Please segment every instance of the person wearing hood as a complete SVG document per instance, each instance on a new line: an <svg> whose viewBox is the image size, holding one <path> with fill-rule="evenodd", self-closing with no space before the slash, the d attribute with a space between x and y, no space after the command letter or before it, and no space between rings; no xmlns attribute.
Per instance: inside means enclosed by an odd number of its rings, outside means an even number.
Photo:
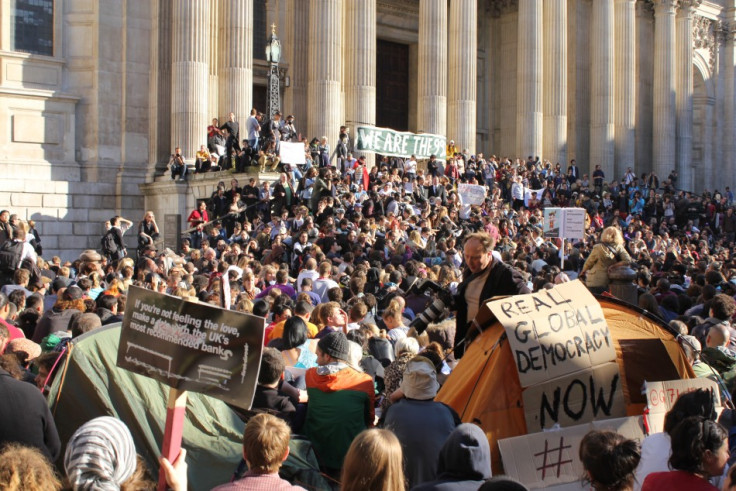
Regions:
<svg viewBox="0 0 736 491"><path fill-rule="evenodd" d="M468 423L463 423L456 427L444 443L439 455L437 471L437 480L425 483L414 487L412 491L475 491L488 479L492 477L490 445L484 432L479 426Z"/></svg>
<svg viewBox="0 0 736 491"><path fill-rule="evenodd" d="M404 395L403 399L389 407L385 415L385 427L393 432L398 438L403 450L405 475L408 487L436 479L436 465L442 446L452 432L460 423L460 418L454 410L442 403L433 401L439 388L434 364L425 356L416 356L409 361L404 372L400 388Z"/></svg>

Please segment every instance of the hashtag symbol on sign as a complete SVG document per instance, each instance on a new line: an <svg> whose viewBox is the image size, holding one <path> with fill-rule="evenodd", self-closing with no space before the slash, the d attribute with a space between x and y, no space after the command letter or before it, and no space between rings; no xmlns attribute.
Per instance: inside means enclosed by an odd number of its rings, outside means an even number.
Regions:
<svg viewBox="0 0 736 491"><path fill-rule="evenodd" d="M547 470L549 469L553 471L556 466L556 477L560 478L561 469L564 464L572 463L572 459L568 460L563 460L563 451L572 447L569 445L564 445L564 437L560 437L559 446L555 448L549 448L549 441L545 439L544 450L541 452L534 454L535 457L543 456L542 465L536 469L538 471L542 471L542 479L545 479ZM557 461L553 463L555 451L557 454Z"/></svg>

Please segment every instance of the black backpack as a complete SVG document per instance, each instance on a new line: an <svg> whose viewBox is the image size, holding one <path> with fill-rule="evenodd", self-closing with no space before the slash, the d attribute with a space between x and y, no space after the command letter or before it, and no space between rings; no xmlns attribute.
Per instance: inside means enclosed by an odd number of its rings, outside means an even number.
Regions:
<svg viewBox="0 0 736 491"><path fill-rule="evenodd" d="M23 242L13 240L9 240L0 246L0 273L12 275L19 268L23 247Z"/></svg>
<svg viewBox="0 0 736 491"><path fill-rule="evenodd" d="M102 237L101 242L101 249L104 255L109 256L116 253L118 250L118 246L115 237L114 232L115 231L111 229Z"/></svg>

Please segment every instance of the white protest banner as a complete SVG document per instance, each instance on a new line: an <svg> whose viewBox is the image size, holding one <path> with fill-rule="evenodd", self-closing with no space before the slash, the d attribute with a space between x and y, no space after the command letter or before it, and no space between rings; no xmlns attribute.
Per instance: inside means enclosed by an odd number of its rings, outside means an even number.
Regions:
<svg viewBox="0 0 736 491"><path fill-rule="evenodd" d="M616 362L610 362L526 388L522 393L527 431L531 433L549 428L556 423L564 427L592 421L626 416L626 408L618 366Z"/></svg>
<svg viewBox="0 0 736 491"><path fill-rule="evenodd" d="M524 205L528 207L529 205L529 201L532 197L532 193L536 193L536 198L541 201L542 194L544 190L544 188L536 189L524 188Z"/></svg>
<svg viewBox="0 0 736 491"><path fill-rule="evenodd" d="M680 395L702 389L710 391L714 398L714 402L718 412L722 411L719 388L716 382L707 378L700 377L698 378L666 381L660 382L645 382L645 387L648 412L646 416L648 433L650 434L664 431L664 416L669 411L680 396Z"/></svg>
<svg viewBox="0 0 736 491"><path fill-rule="evenodd" d="M551 289L525 295L518 295L487 303L490 309L506 330L522 387L527 387L611 361L616 359L615 348L602 310L598 302L581 282L576 280L558 285Z"/></svg>
<svg viewBox="0 0 736 491"><path fill-rule="evenodd" d="M481 205L484 203L486 196L486 188L481 185L471 185L473 184L460 183L458 186L458 193L464 205Z"/></svg>
<svg viewBox="0 0 736 491"><path fill-rule="evenodd" d="M305 148L303 143L299 142L280 142L279 155L282 163L286 163L298 165L299 164L305 164Z"/></svg>
<svg viewBox="0 0 736 491"><path fill-rule="evenodd" d="M563 209L561 208L545 208L543 212L543 233L545 238L558 238L562 237L561 232L562 217Z"/></svg>
<svg viewBox="0 0 736 491"><path fill-rule="evenodd" d="M444 136L429 134L416 134L408 132L401 132L386 128L368 127L359 126L355 129L357 133L356 142L356 150L377 153L388 156L408 157L414 155L419 159L427 159L432 155L436 156L438 160L444 160L446 149L445 144L446 140Z"/></svg>
<svg viewBox="0 0 736 491"><path fill-rule="evenodd" d="M505 474L518 480L530 489L549 488L556 485L579 482L584 473L583 465L579 458L579 448L582 438L591 430L609 430L614 431L628 438L640 441L644 438L641 417L628 417L595 422L541 433L535 433L517 437L499 440L499 447L503 463ZM556 489L585 489L581 486L564 486Z"/></svg>
<svg viewBox="0 0 736 491"><path fill-rule="evenodd" d="M568 239L584 239L585 229L585 221L586 211L581 208L564 208L563 220L562 233L561 237Z"/></svg>

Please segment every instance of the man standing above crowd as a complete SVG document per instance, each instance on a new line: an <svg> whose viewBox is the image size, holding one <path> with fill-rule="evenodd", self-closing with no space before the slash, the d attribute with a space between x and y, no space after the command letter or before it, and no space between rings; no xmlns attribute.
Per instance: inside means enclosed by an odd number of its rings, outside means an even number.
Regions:
<svg viewBox="0 0 736 491"><path fill-rule="evenodd" d="M473 321L480 308L481 304L495 296L504 295L514 295L531 293L524 279L518 271L492 256L496 241L488 234L484 232L476 232L468 236L465 242L463 254L466 266L463 272L463 280L458 286L455 299L457 314L456 343L455 357L460 357L464 352L464 347L461 343L469 332L469 323Z"/></svg>
<svg viewBox="0 0 736 491"><path fill-rule="evenodd" d="M228 116L229 120L221 126L220 130L227 130L226 153L227 159L223 169L229 169L234 167L234 164L232 160L233 153L240 150L239 140L239 123L235 120L235 116L233 112L230 112Z"/></svg>
<svg viewBox="0 0 736 491"><path fill-rule="evenodd" d="M246 127L248 142L249 145L252 149L257 150L261 127L257 117L258 112L255 108L251 109L250 115L246 123Z"/></svg>

